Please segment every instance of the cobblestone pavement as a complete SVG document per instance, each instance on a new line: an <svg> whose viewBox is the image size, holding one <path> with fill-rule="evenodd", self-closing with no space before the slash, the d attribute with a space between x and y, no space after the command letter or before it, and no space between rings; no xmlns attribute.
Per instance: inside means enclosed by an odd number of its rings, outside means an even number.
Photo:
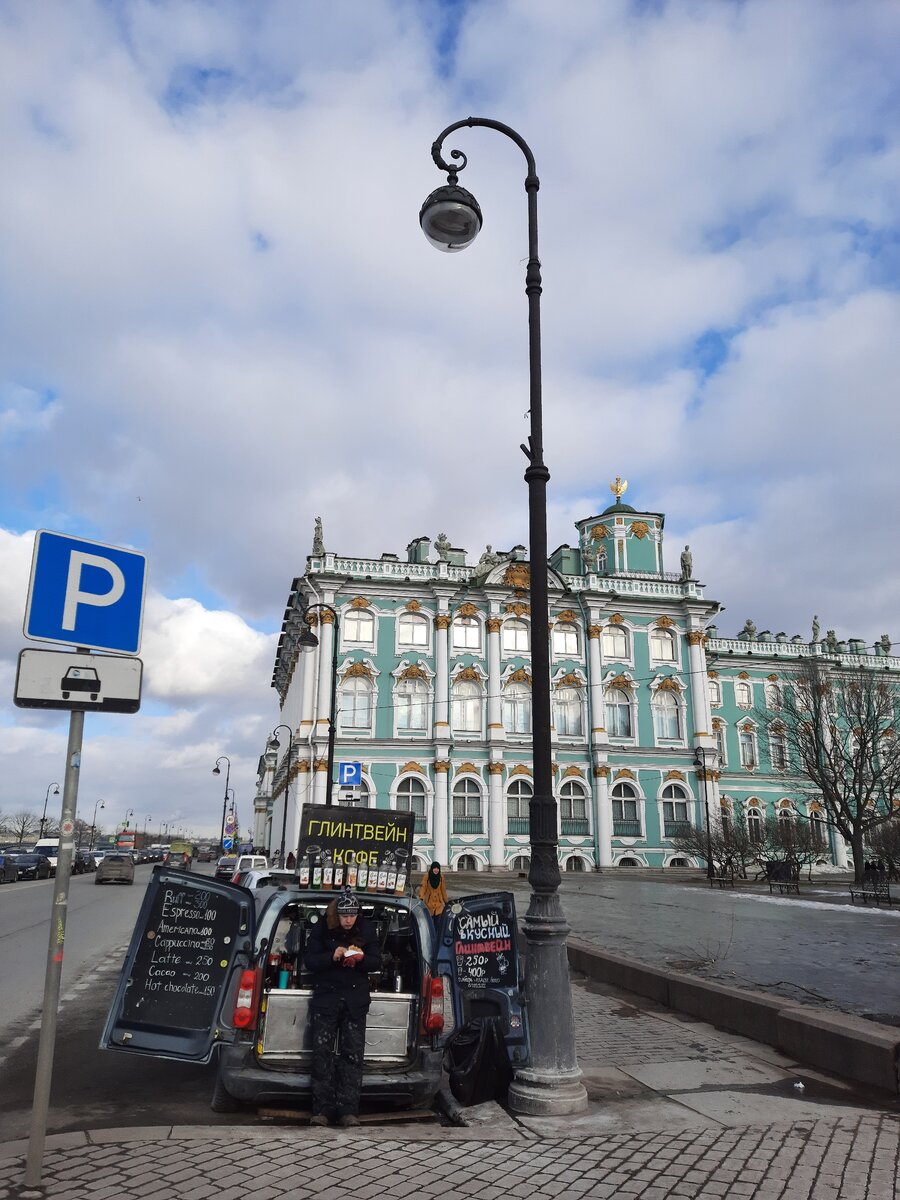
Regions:
<svg viewBox="0 0 900 1200"><path fill-rule="evenodd" d="M366 1125L355 1131L312 1130L304 1124L261 1126L247 1113L247 1125L110 1129L48 1137L41 1189L21 1186L25 1143L0 1144L0 1200L266 1200L283 1196L298 1200L335 1200L349 1196L398 1200L419 1194L452 1198L552 1200L560 1196L655 1200L728 1197L743 1200L894 1200L900 1189L900 1122L896 1105L887 1094L866 1093L798 1066L771 1050L616 990L575 977L572 985L579 1057L591 1101L588 1113L562 1118L514 1118L493 1104L468 1111L468 1127Z"/></svg>

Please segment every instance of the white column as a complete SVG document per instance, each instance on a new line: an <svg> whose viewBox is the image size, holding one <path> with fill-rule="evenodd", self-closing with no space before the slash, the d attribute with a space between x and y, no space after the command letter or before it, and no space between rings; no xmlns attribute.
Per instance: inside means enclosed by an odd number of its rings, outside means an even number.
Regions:
<svg viewBox="0 0 900 1200"><path fill-rule="evenodd" d="M435 858L443 867L449 865L449 814L448 789L449 759L434 761L434 804L432 816L432 828Z"/></svg>
<svg viewBox="0 0 900 1200"><path fill-rule="evenodd" d="M314 726L314 702L316 670L319 660L318 651L313 652L300 650L299 661L301 674L300 685L301 694L300 707L300 718L298 730L301 739L308 742ZM309 622L311 630L318 625L318 615L310 612Z"/></svg>
<svg viewBox="0 0 900 1200"><path fill-rule="evenodd" d="M488 799L489 815L490 867L501 867L505 865L505 854L504 850L506 825L504 807L504 798L502 774L503 770L503 762L492 762L488 764L489 780L489 795Z"/></svg>
<svg viewBox="0 0 900 1200"><path fill-rule="evenodd" d="M326 766L332 692L332 673L331 668L334 643L334 618L330 612L323 610L320 614L320 630L317 654L318 662L318 684L316 702L316 717L314 731L314 781L312 801L316 804L324 804L326 795Z"/></svg>
<svg viewBox="0 0 900 1200"><path fill-rule="evenodd" d="M849 869L850 863L845 840L840 831L832 827L831 834L834 862L837 867L844 870Z"/></svg>
<svg viewBox="0 0 900 1200"><path fill-rule="evenodd" d="M602 634L602 626L593 623L588 627L589 705L591 726L590 737L590 744L594 746L601 744L605 746L608 741L608 735L605 729L605 710L602 680L601 638Z"/></svg>
<svg viewBox="0 0 900 1200"><path fill-rule="evenodd" d="M705 655L703 644L704 635L699 631L689 631L686 636L688 643L689 671L692 699L692 712L694 724L693 736L696 744L712 746L711 727L711 712Z"/></svg>
<svg viewBox="0 0 900 1200"><path fill-rule="evenodd" d="M595 763L593 778L594 818L599 856L598 863L600 868L611 866L613 861L611 844L612 838L612 814L608 783L608 767L603 763Z"/></svg>
<svg viewBox="0 0 900 1200"><path fill-rule="evenodd" d="M500 637L501 619L492 616L486 623L488 646L488 740L502 739L504 732L502 722L500 648Z"/></svg>
<svg viewBox="0 0 900 1200"><path fill-rule="evenodd" d="M440 612L436 615L434 628L436 673L435 678L434 739L438 742L448 742L450 737L449 708L448 632L451 618L446 612ZM447 603L441 599L440 604Z"/></svg>

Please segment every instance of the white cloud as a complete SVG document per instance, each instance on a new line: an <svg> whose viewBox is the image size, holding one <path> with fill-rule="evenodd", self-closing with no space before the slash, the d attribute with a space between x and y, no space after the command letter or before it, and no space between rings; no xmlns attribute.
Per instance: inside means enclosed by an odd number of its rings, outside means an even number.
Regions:
<svg viewBox="0 0 900 1200"><path fill-rule="evenodd" d="M572 520L605 507L607 479L627 474L635 504L666 512L670 555L688 540L710 592L762 626L803 625L818 610L824 627L872 638L896 629L895 476L900 145L895 87L900 8L873 0L759 0L751 4L497 3L459 6L397 0L326 6L267 0L255 5L58 3L4 5L0 43L0 127L6 151L0 193L0 525L1 659L7 672L17 650L33 527L61 528L147 551L153 588L145 644L150 710L110 732L109 753L148 788L159 762L173 762L170 794L192 804L200 765L233 745L248 787L276 704L269 683L273 644L290 580L302 571L317 513L331 549L375 555L441 529L471 552L526 540L527 508L520 443L528 432L525 165L519 150L492 130L462 129L447 141L470 157L461 181L478 195L486 220L477 244L463 256L435 255L416 228L420 200L442 181L428 153L440 128L472 111L508 121L527 138L537 158L543 276L544 394L551 545L573 540ZM15 714L22 735L39 741L54 726L46 716ZM721 364L703 357L718 340ZM34 769L28 759L7 786Z"/></svg>

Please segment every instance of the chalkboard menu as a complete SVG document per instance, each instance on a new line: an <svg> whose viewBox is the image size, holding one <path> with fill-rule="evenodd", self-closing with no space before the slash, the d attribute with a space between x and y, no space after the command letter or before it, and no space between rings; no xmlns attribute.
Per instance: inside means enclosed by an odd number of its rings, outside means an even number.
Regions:
<svg viewBox="0 0 900 1200"><path fill-rule="evenodd" d="M518 987L518 962L513 917L499 906L474 911L464 903L451 905L453 920L451 932L457 979L462 988L479 989L490 987L514 988Z"/></svg>
<svg viewBox="0 0 900 1200"><path fill-rule="evenodd" d="M210 1030L217 1017L222 988L227 979L241 928L246 926L242 911L246 907L240 896L233 897L206 885L210 881L184 882L183 878L163 875L152 881L133 943L133 957L119 1018L124 1023L193 1030Z"/></svg>

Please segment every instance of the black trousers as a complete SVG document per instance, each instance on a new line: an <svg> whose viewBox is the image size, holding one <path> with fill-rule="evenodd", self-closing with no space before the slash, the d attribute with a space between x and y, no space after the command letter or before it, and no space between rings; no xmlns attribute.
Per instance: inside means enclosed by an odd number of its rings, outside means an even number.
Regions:
<svg viewBox="0 0 900 1200"><path fill-rule="evenodd" d="M314 1114L323 1114L332 1117L358 1113L365 1045L366 1019L365 1013L359 1018L351 1017L342 998L335 997L327 1009L312 1011L312 1110Z"/></svg>

